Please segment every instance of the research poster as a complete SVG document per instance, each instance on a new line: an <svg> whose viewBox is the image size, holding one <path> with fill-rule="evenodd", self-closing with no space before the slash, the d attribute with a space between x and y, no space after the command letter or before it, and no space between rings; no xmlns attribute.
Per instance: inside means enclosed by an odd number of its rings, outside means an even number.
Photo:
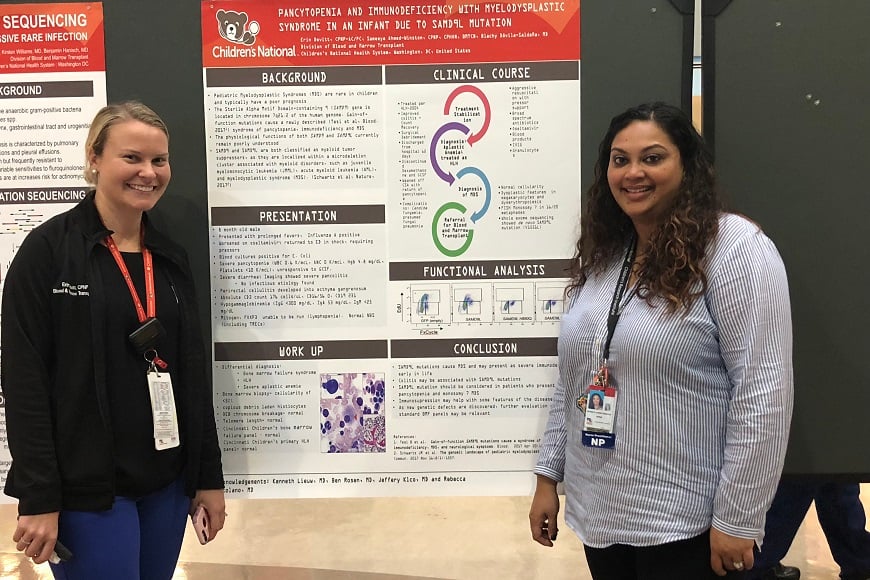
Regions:
<svg viewBox="0 0 870 580"><path fill-rule="evenodd" d="M43 4L0 4L0 289L14 254L29 231L49 218L70 208L84 197L87 191L84 179L84 145L90 123L97 111L106 104L105 64L102 3L49 3ZM10 462L4 421L0 421L0 480L5 481ZM0 501L7 502L11 499L0 495Z"/></svg>
<svg viewBox="0 0 870 580"><path fill-rule="evenodd" d="M568 266L579 231L580 2L341 1L292 2L202 2L202 28L210 225L215 401L229 494L238 497L332 497L406 495L517 495L532 490L532 471L556 376L556 345Z"/></svg>

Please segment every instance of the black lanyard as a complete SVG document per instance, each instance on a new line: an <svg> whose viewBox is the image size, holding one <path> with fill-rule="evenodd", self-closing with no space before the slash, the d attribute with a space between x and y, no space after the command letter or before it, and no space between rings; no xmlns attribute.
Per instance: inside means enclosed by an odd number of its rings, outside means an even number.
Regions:
<svg viewBox="0 0 870 580"><path fill-rule="evenodd" d="M620 305L627 289L636 254L637 246L637 236L633 235L626 253L611 303L607 324L607 332L602 353L602 358L605 365L609 357L610 345L622 310Z"/></svg>

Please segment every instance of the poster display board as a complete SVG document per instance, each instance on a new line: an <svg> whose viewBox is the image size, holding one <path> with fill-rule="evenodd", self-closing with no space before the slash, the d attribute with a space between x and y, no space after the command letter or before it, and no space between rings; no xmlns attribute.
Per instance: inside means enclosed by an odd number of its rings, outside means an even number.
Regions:
<svg viewBox="0 0 870 580"><path fill-rule="evenodd" d="M0 289L7 269L17 249L28 232L49 218L68 209L85 196L87 189L84 179L84 145L90 123L97 111L106 104L106 93L103 14L102 3L47 3L43 4L0 4ZM0 421L0 481L5 481L10 462L4 422ZM0 496L0 501L7 502L12 498Z"/></svg>
<svg viewBox="0 0 870 580"><path fill-rule="evenodd" d="M202 2L202 30L210 227L215 400L229 494L239 497L324 497L402 495L526 494L531 490L533 465L556 374L556 336L565 301L566 270L579 231L580 2L334 2Z"/></svg>

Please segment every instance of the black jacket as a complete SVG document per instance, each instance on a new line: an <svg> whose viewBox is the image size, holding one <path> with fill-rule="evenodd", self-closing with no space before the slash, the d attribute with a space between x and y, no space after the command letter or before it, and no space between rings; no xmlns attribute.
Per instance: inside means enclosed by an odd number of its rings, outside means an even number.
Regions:
<svg viewBox="0 0 870 580"><path fill-rule="evenodd" d="M101 222L92 191L81 203L34 229L24 240L6 274L2 305L2 387L5 398L8 442L13 461L5 485L6 494L19 498L19 514L45 513L62 510L95 511L109 509L113 504L115 471L111 420L124 420L110 416L106 371L105 300L95 253L99 244L111 233ZM185 490L192 497L197 489L222 489L223 477L209 383L191 273L184 250L152 227L145 216L144 244L156 255L163 257L180 305L179 363L173 373L173 381L183 385L181 441L186 451Z"/></svg>

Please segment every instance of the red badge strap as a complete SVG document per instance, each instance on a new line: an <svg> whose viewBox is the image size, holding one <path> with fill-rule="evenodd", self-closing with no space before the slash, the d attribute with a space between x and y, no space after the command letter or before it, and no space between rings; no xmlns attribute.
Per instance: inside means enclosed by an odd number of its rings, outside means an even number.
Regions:
<svg viewBox="0 0 870 580"><path fill-rule="evenodd" d="M146 296L146 307L144 309L125 262L117 246L111 236L107 236L105 242L124 278L130 292L140 324L144 324L147 320L156 316L156 304L152 252L141 243L144 266L144 272ZM155 354L153 362L160 367L165 369L168 365Z"/></svg>

